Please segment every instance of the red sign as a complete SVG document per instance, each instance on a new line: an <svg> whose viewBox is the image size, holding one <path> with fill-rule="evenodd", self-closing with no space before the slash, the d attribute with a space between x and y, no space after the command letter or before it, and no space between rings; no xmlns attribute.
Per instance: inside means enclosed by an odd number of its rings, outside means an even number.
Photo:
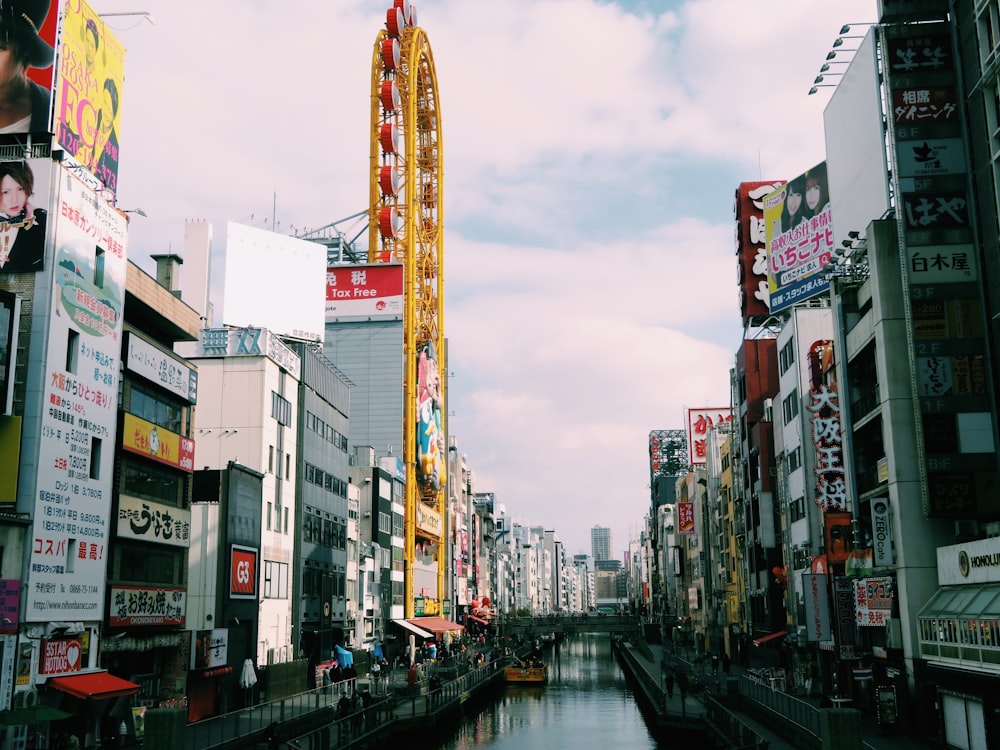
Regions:
<svg viewBox="0 0 1000 750"><path fill-rule="evenodd" d="M81 640L77 638L45 641L42 642L42 659L39 671L40 674L53 675L80 671L81 666L81 659L83 651Z"/></svg>
<svg viewBox="0 0 1000 750"><path fill-rule="evenodd" d="M231 573L230 594L231 598L256 598L257 562L257 553L255 549L233 545L231 552Z"/></svg>
<svg viewBox="0 0 1000 750"><path fill-rule="evenodd" d="M749 319L766 317L769 313L769 293L767 275L767 257L763 211L763 198L781 186L783 181L769 182L745 182L740 184L737 190L735 204L736 234L741 314L745 324Z"/></svg>
<svg viewBox="0 0 1000 750"><path fill-rule="evenodd" d="M732 414L728 406L717 408L687 409L687 420L689 463L693 466L701 466L706 464L707 458L707 437L709 432L713 427L732 420Z"/></svg>
<svg viewBox="0 0 1000 750"><path fill-rule="evenodd" d="M678 529L678 533L685 534L693 534L695 529L695 522L694 503L690 502L679 502L677 505Z"/></svg>

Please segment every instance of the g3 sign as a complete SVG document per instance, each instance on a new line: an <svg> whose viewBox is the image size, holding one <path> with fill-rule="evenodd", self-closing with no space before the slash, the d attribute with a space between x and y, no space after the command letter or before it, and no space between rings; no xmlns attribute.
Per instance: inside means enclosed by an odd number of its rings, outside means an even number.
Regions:
<svg viewBox="0 0 1000 750"><path fill-rule="evenodd" d="M231 552L230 597L237 599L251 599L256 598L257 558L257 549L232 544Z"/></svg>

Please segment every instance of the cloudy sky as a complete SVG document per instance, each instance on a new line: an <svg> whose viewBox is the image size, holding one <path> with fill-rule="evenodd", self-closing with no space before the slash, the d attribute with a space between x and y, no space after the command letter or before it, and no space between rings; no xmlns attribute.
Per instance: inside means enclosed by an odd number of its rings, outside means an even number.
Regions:
<svg viewBox="0 0 1000 750"><path fill-rule="evenodd" d="M430 39L438 78L444 145L446 335L450 341L450 429L476 475L476 490L494 492L517 522L554 528L570 553L588 552L591 526L612 526L619 551L640 533L649 505L648 433L654 429L683 429L685 408L727 405L729 371L741 338L732 203L738 182L793 177L825 158L821 115L832 88L806 95L842 25L875 21L876 0L634 0L506 0L500 3L424 0L415 4L418 22ZM152 18L105 15L105 21L128 49L122 107L119 207L147 212L130 223L130 258L152 273L151 254L182 250L185 219L205 219L215 227L213 251L222 261L227 220L292 233L340 221L367 208L370 74L373 47L390 0L291 0L235 3L218 0L90 0L99 14L146 10ZM340 226L352 237L361 225L344 220Z"/></svg>

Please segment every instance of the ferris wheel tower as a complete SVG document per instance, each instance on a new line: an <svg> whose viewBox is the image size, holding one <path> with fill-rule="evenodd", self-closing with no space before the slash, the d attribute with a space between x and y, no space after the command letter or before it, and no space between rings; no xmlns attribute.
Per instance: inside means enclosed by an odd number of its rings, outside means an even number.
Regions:
<svg viewBox="0 0 1000 750"><path fill-rule="evenodd" d="M426 597L424 614L440 614L445 592L446 493L447 467L443 309L443 150L437 80L428 36L417 26L415 9L407 0L395 0L386 15L386 25L377 37L373 53L371 83L370 180L368 262L373 263L402 263L404 276L404 306L403 447L407 474L404 518L405 617L414 616L414 562L433 556L436 562L437 593Z"/></svg>

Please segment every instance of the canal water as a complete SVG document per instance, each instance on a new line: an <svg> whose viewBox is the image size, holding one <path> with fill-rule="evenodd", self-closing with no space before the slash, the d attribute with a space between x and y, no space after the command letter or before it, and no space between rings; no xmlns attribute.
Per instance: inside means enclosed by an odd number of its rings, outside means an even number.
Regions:
<svg viewBox="0 0 1000 750"><path fill-rule="evenodd" d="M507 686L501 698L478 713L464 718L455 734L438 745L439 750L467 750L487 748L494 750L589 750L593 748L613 748L617 750L654 750L659 746L650 732L621 670L611 653L610 638L606 633L576 636L547 651L544 656L549 663L549 683L543 687Z"/></svg>

